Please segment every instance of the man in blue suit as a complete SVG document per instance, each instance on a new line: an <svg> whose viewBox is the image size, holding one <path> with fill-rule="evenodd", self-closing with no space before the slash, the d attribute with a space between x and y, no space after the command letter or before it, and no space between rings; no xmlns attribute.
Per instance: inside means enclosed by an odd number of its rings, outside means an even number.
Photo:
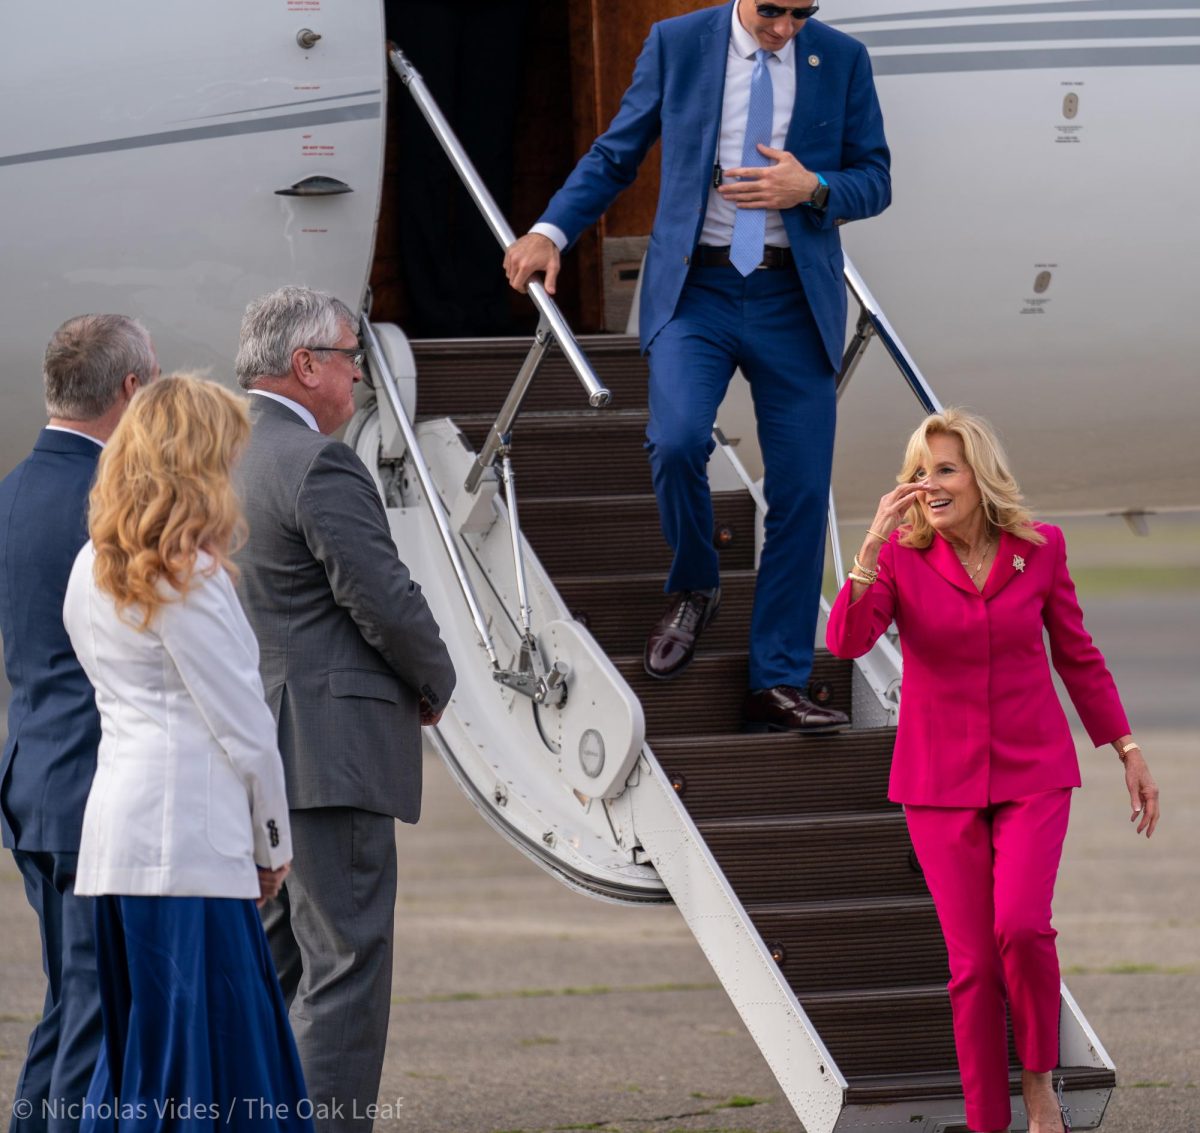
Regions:
<svg viewBox="0 0 1200 1133"><path fill-rule="evenodd" d="M96 764L100 725L93 692L73 652L61 615L70 568L86 538L87 500L100 452L136 390L159 375L150 335L137 322L119 315L86 315L68 320L52 336L43 362L48 420L30 455L0 482L0 619L6 671L12 690L0 776L0 827L23 878L29 902L39 917L47 989L42 1017L30 1036L26 1060L17 1084L9 1133L76 1131L102 1034L90 902L72 893L84 808Z"/></svg>
<svg viewBox="0 0 1200 1133"><path fill-rule="evenodd" d="M631 181L650 146L662 137L661 190L641 283L640 336L650 367L648 449L663 531L675 554L666 586L673 603L646 643L645 668L655 678L673 679L692 661L697 639L720 605L719 577L706 468L716 414L734 370L740 367L751 385L764 464L768 512L751 628L749 685L742 715L749 730L838 731L849 724L844 714L814 704L807 698L824 553L826 512L835 421L835 378L844 345L847 307L838 225L880 213L890 203L890 158L866 49L852 38L810 18L818 9L734 1L654 24L636 65L633 79L608 130L594 142L529 234L512 244L504 261L510 284L522 291L534 272L544 273L547 291L554 290L561 254Z"/></svg>

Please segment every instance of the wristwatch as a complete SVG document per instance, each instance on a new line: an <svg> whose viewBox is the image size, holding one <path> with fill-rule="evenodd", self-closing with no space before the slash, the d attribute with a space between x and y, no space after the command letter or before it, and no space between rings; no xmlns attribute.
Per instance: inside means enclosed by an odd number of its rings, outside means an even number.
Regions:
<svg viewBox="0 0 1200 1133"><path fill-rule="evenodd" d="M825 178L821 175L817 173L818 181L818 185L808 203L811 206L818 209L823 209L826 207L829 195L829 185Z"/></svg>

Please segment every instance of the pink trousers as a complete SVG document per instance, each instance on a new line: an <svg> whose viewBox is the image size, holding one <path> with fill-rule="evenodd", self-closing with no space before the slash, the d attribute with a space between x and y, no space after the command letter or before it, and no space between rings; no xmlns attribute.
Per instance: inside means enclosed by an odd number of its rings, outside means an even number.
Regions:
<svg viewBox="0 0 1200 1133"><path fill-rule="evenodd" d="M1057 789L978 809L905 806L909 834L934 901L947 948L951 977L948 987L953 1015L955 1040L969 1127L978 1131L1006 1130L1011 1120L1005 1004L1010 1008L1017 1052L1024 1069L1037 1073L1053 1070L1058 1064L1060 974L1051 919L1051 901L1067 826L1071 790Z"/></svg>

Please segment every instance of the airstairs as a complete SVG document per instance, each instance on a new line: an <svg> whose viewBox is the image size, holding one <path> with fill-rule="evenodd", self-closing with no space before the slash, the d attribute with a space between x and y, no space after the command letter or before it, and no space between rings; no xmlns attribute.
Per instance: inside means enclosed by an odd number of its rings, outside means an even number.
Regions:
<svg viewBox="0 0 1200 1133"><path fill-rule="evenodd" d="M378 405L359 414L347 438L376 474L399 550L424 588L454 655L461 683L432 741L483 817L523 852L575 889L614 902L674 901L693 932L808 1133L858 1130L937 1133L965 1130L946 986L947 963L938 924L898 808L885 799L900 677L898 652L887 639L857 664L818 653L810 695L852 714L852 730L838 736L745 735L739 729L762 497L720 435L710 469L723 582L722 608L688 671L670 683L653 682L641 669L643 636L661 613L669 553L661 538L645 452L646 374L635 340L613 335L575 340L542 289L533 287L542 320L536 341L490 340L408 343L397 329L363 321ZM1064 987L1059 1070L1077 1129L1097 1128L1115 1080L1112 1063ZM933 398L853 268L847 279L863 310L843 368L844 383L870 340L878 336L925 405ZM391 58L470 187L469 164L402 55ZM1015 1128L1023 1128L1019 1066L1010 1041ZM512 241L506 223L488 216L502 244Z"/></svg>

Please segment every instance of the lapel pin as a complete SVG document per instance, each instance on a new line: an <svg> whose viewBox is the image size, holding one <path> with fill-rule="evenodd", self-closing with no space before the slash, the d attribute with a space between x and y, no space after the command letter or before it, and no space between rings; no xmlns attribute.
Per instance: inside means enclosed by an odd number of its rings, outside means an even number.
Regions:
<svg viewBox="0 0 1200 1133"><path fill-rule="evenodd" d="M1017 571L1023 572L1026 564L1024 559L1019 555L1014 555L1012 560L1013 566Z"/></svg>
<svg viewBox="0 0 1200 1133"><path fill-rule="evenodd" d="M820 66L820 59L818 55L814 54L810 54L807 61L810 66L814 68Z"/></svg>

